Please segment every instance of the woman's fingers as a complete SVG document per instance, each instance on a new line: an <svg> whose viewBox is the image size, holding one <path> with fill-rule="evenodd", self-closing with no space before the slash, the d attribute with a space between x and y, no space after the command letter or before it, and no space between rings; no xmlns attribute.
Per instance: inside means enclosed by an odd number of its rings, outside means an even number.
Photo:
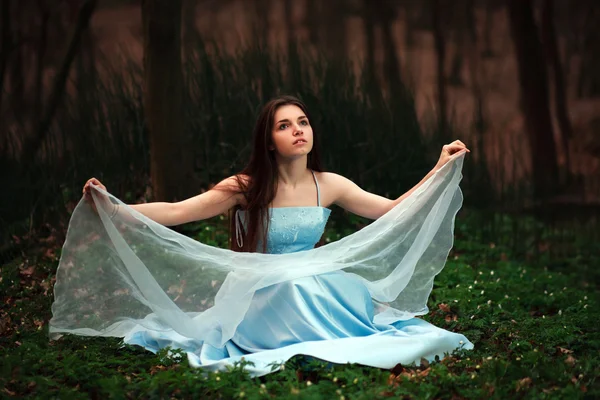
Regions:
<svg viewBox="0 0 600 400"><path fill-rule="evenodd" d="M463 149L469 152L471 151L461 142L459 145L459 143L455 143L448 145L451 151L451 154L457 151L463 150Z"/></svg>

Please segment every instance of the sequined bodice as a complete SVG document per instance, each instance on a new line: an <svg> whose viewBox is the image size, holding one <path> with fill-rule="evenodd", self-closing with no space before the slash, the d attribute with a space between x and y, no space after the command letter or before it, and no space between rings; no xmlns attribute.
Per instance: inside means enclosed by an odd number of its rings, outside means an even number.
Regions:
<svg viewBox="0 0 600 400"><path fill-rule="evenodd" d="M267 234L267 253L276 254L288 253L312 249L320 239L324 231L325 226L328 220L331 210L320 206L320 191L318 183L313 173L317 189L317 202L318 206L298 207L291 207L269 208L269 226ZM239 210L236 214L236 223L238 227L236 235L238 240L242 239L243 233L240 227L240 223L246 232L246 218L244 210Z"/></svg>

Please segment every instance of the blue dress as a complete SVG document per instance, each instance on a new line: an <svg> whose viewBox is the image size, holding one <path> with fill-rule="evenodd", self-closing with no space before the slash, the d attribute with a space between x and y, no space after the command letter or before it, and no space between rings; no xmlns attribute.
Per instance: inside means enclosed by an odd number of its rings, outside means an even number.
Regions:
<svg viewBox="0 0 600 400"><path fill-rule="evenodd" d="M457 349L472 349L473 345L465 336L439 328L419 318L415 318L384 324L374 323L374 304L366 287L352 275L340 270L272 285L256 291L248 311L231 339L220 348L185 337L172 330L160 332L144 330L131 333L124 338L125 343L143 346L153 352L168 346L186 351L190 365L214 371L224 369L243 359L254 364L245 366L252 376L261 376L280 369L278 365L297 355L306 355L335 363L355 363L382 368L392 368L397 364L420 363L421 357L431 361ZM315 176L318 198L316 207L270 208L270 224L267 239L267 252L272 253L289 253L312 249L320 239L331 211L321 206L319 186ZM242 232L239 225L244 226L244 210L235 214L239 241Z"/></svg>

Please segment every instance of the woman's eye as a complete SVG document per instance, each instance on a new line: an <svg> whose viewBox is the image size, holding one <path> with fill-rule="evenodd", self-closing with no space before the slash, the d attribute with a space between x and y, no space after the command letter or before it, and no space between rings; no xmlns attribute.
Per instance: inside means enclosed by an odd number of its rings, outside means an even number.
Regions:
<svg viewBox="0 0 600 400"><path fill-rule="evenodd" d="M302 125L307 126L308 125L308 121L304 120L302 120L301 123Z"/></svg>
<svg viewBox="0 0 600 400"><path fill-rule="evenodd" d="M279 130L285 130L287 128L287 124L282 124L279 126Z"/></svg>

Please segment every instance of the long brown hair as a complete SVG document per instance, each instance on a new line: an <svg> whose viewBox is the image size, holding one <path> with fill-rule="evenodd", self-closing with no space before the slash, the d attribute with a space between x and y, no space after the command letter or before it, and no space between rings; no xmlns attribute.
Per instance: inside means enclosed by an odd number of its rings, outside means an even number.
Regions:
<svg viewBox="0 0 600 400"><path fill-rule="evenodd" d="M237 206L230 210L230 249L235 251L256 252L259 243L263 244L260 251L266 252L267 244L267 232L269 228L269 218L268 209L275 197L278 179L278 170L274 152L268 150L272 143L272 132L274 128L275 113L281 106L294 105L300 108L311 122L306 106L296 97L286 95L272 99L264 105L257 119L253 133L253 145L249 163L235 176L246 202L245 209L246 213L247 231L242 228L243 236L243 246L239 246L236 239L236 211L242 207ZM319 137L313 130L313 146L307 157L307 167L314 171L322 172L319 148Z"/></svg>

